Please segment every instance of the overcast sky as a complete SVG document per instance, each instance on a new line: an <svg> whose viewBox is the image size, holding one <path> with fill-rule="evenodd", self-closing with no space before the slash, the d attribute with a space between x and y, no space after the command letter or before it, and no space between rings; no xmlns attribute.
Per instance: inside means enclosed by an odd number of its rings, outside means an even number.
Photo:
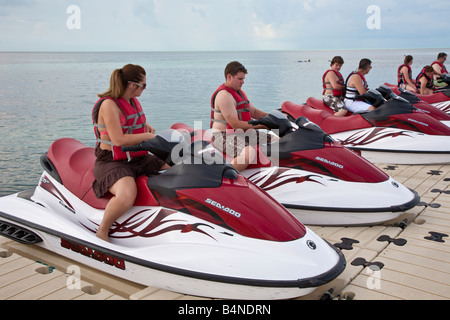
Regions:
<svg viewBox="0 0 450 320"><path fill-rule="evenodd" d="M450 48L450 1L399 0L360 0L164 0L0 0L0 51L191 51L262 50L344 49L389 48ZM380 11L368 10L374 4ZM76 6L80 11L68 10Z"/></svg>

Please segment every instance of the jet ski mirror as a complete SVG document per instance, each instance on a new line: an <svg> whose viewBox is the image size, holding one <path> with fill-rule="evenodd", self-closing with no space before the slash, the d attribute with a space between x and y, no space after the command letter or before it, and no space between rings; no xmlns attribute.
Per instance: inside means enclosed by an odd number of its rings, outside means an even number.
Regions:
<svg viewBox="0 0 450 320"><path fill-rule="evenodd" d="M438 78L438 82L442 83L446 83L450 85L450 76L448 74L444 74L442 75Z"/></svg>
<svg viewBox="0 0 450 320"><path fill-rule="evenodd" d="M411 98L407 96L407 97L400 96L394 93L391 88L385 85L382 85L375 90L379 92L386 100L392 99L404 102L412 102L407 98ZM407 91L409 93L407 93L402 93L402 95L409 95L407 94L410 93L412 95L415 97L411 92Z"/></svg>
<svg viewBox="0 0 450 320"><path fill-rule="evenodd" d="M275 130L275 129L279 130L279 136L282 137L291 132L294 131L292 125L288 119L284 114L277 110L272 110L268 115L257 120L250 120L248 123L252 125L263 125L271 130Z"/></svg>
<svg viewBox="0 0 450 320"><path fill-rule="evenodd" d="M394 98L398 96L393 92L391 88L386 85L382 85L376 89L379 93L380 92L382 96L386 99Z"/></svg>
<svg viewBox="0 0 450 320"><path fill-rule="evenodd" d="M163 160L170 165L174 165L174 161L179 162L179 159L182 159L186 156L183 151L189 149L188 143L182 134L175 130L169 129L161 132L154 138L143 142L139 144L134 146L122 147L122 152L135 152L144 150L150 152L156 156ZM176 146L179 151L175 158L178 158L171 160L174 158L173 151Z"/></svg>
<svg viewBox="0 0 450 320"><path fill-rule="evenodd" d="M297 118L295 122L299 129L301 128L304 129L315 132L321 133L324 136L323 140L330 143L334 142L333 138L331 138L331 136L324 132L322 128L315 123L310 121L307 117L301 117Z"/></svg>
<svg viewBox="0 0 450 320"><path fill-rule="evenodd" d="M303 116L296 119L295 123L296 123L298 127L300 127L314 131L318 131L323 132L323 131L318 125L313 122L311 122L307 117L303 117Z"/></svg>
<svg viewBox="0 0 450 320"><path fill-rule="evenodd" d="M386 102L386 100L381 94L381 93L376 90L372 89L370 90L361 96L361 97L376 108L380 106Z"/></svg>

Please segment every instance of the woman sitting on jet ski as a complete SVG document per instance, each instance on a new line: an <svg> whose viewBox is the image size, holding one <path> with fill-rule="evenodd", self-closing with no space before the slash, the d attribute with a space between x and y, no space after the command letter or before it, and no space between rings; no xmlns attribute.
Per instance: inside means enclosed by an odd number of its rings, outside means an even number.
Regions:
<svg viewBox="0 0 450 320"><path fill-rule="evenodd" d="M434 83L433 79L434 69L430 66L425 66L419 74L416 79L416 85L418 90L420 94L429 95L433 94L434 90Z"/></svg>
<svg viewBox="0 0 450 320"><path fill-rule="evenodd" d="M96 160L94 170L95 180L93 184L93 189L97 198L103 198L108 192L113 195L104 212L103 219L96 233L97 237L109 242L109 230L113 223L132 207L137 196L136 178L142 175L149 175L159 170L170 168L163 161L147 152L122 152L121 147L135 145L155 137L155 129L147 123L142 107L137 99L146 88L146 74L144 69L140 66L130 64L112 72L109 91L98 95L100 98L94 106L92 115L97 139L97 145L95 150Z"/></svg>

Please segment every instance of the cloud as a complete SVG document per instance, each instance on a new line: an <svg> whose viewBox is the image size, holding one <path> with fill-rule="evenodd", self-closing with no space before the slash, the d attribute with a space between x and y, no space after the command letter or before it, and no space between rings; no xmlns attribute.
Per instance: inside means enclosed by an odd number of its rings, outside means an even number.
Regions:
<svg viewBox="0 0 450 320"><path fill-rule="evenodd" d="M14 1L0 0L0 28L10 31L0 33L1 50L116 51L217 50L259 50L334 49L408 47L441 47L448 42L450 3L442 1L438 7L433 3L411 0L407 7L390 0L376 0L381 10L381 30L368 30L366 22L369 17L366 10L374 1L334 0L226 0L130 0L125 2L116 0L62 0L57 2L49 0L18 0ZM80 5L82 30L68 30L65 23L68 17L66 10L69 5ZM430 21L419 28L419 21Z"/></svg>

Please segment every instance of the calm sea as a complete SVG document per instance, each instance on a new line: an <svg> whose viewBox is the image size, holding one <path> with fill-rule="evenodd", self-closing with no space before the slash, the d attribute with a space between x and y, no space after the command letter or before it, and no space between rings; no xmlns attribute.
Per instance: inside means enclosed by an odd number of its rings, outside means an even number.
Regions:
<svg viewBox="0 0 450 320"><path fill-rule="evenodd" d="M96 94L107 90L111 73L115 69L129 63L142 65L147 71L148 88L140 99L150 123L158 130L163 130L178 122L183 122L193 126L195 121L203 120L203 128L207 129L209 124L211 95L224 80L223 70L228 62L237 60L244 64L249 71L244 88L253 104L264 111L278 109L285 100L303 104L309 96L321 97L321 76L329 66L329 61L336 55L341 55L345 61L342 71L344 77L356 69L361 58L370 58L373 62L373 69L367 77L370 87L374 88L386 82L395 82L397 68L403 61L405 54L412 54L414 58L413 72L416 76L421 67L432 62L440 51L450 51L446 49L410 49L405 50L389 50L293 51L219 52L86 53L0 53L0 196L35 187L41 173L39 159L54 140L65 137L75 138L90 146L95 145L91 119L91 110L97 99Z"/></svg>

